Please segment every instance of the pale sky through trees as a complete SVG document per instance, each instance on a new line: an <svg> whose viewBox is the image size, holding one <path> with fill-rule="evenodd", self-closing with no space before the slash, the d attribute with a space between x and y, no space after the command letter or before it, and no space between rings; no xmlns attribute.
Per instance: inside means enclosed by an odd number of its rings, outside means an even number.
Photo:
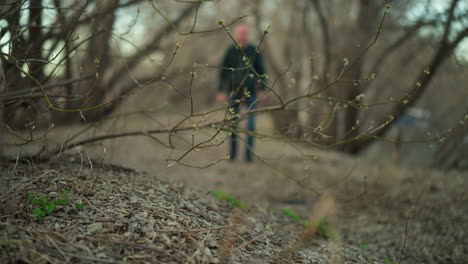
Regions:
<svg viewBox="0 0 468 264"><path fill-rule="evenodd" d="M152 28L150 23L154 23L154 25L161 25L161 23L166 23L152 8L144 9L132 6L125 8L117 9L117 19L116 23L117 27L114 28L115 37L114 45L118 45L123 56L130 54L135 51L135 45L139 45L146 40L147 32ZM421 1L413 8L408 11L408 22L415 21L423 16L428 17L439 13L443 13L448 7L449 1L445 0L433 0L430 7L425 6L426 1ZM456 54L458 58L463 58L464 61L468 61L468 39L466 39L457 47ZM52 24L57 12L52 8L44 8L43 27ZM27 24L28 7L24 6L24 14L21 19L21 24ZM458 10L465 10L468 2L461 1L458 5ZM0 41L0 44L9 42L9 35L7 32ZM205 9L214 9L216 4L210 3L205 3ZM45 0L43 6L53 6L51 0ZM9 45L2 45L2 51L8 53ZM424 34L434 34L435 30L428 30L421 32ZM6 20L0 21L0 27L6 26ZM213 25L216 26L216 17L213 17ZM158 30L159 26L155 26L153 30ZM462 23L468 23L466 18ZM127 42L121 40L123 39L130 40ZM466 25L460 25L457 27L468 26ZM60 59L59 55L56 60ZM145 5L149 5L147 2ZM210 16L214 14L210 13ZM238 14L239 16L244 14ZM154 58L157 60L160 58Z"/></svg>

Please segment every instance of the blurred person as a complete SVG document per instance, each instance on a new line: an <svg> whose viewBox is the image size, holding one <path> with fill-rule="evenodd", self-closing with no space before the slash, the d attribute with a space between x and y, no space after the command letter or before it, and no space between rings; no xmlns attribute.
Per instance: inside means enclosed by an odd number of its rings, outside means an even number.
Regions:
<svg viewBox="0 0 468 264"><path fill-rule="evenodd" d="M234 30L234 38L237 44L232 44L225 52L221 67L218 92L216 99L218 103L227 103L228 107L227 118L232 124L231 128L233 129L230 139L230 153L229 158L231 161L236 159L237 151L237 123L241 104L246 107L247 111L256 109L257 103L263 103L265 99L264 92L265 88L264 85L266 74L262 56L255 46L249 42L249 27L245 24L238 24ZM247 116L247 129L249 133L247 136L246 145L245 158L247 162L252 162L252 152L254 145L254 137L250 132L254 132L256 127L255 114L252 113Z"/></svg>

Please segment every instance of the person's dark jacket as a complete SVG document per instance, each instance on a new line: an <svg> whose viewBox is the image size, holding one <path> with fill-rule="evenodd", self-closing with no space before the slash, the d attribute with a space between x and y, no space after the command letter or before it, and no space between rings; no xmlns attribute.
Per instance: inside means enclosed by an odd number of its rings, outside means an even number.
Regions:
<svg viewBox="0 0 468 264"><path fill-rule="evenodd" d="M244 97L247 90L251 97L255 97L258 90L264 90L264 85L261 83L265 81L265 69L261 53L256 53L256 47L250 44L245 49L244 47L243 52L234 45L231 45L227 50L221 65L220 78L219 86L218 90L221 92L227 92L230 98L234 98L236 99ZM256 73L246 66L247 61L253 58L252 66Z"/></svg>

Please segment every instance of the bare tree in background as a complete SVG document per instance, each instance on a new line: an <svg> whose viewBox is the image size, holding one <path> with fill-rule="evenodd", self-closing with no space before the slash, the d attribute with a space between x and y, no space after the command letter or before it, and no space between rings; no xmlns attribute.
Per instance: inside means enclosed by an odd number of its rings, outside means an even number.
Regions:
<svg viewBox="0 0 468 264"><path fill-rule="evenodd" d="M329 102L329 116L334 119L327 127L326 133L329 140L329 145L349 153L358 153L366 149L373 140L384 135L391 126L391 122L374 133L368 134L362 124L382 124L388 122L389 116L396 119L408 109L416 104L427 88L431 80L435 77L440 66L455 50L466 37L466 15L468 10L457 0L453 0L445 11L429 17L416 18L406 24L388 17L385 23L390 25L389 29L385 28L377 41L378 26L386 1L371 1L365 0L341 2L311 0L297 9L298 2L288 2L294 11L290 22L283 32L287 35L282 44L280 39L273 40L275 48L267 40L265 47L270 54L279 53L285 56L278 61L278 55L270 59L270 66L274 75L279 76L291 57L296 57L295 65L302 58L311 55L313 63L310 68L294 65L288 74L282 81L281 86L286 96L300 96L307 92L307 86L296 89L288 88L287 79L291 78L297 85L306 77L313 82L309 86L317 90L323 89L322 96L337 99ZM441 30L441 34L436 36L438 44L430 58L418 66L420 74L412 78L394 77L399 89L388 87L382 88L382 83L373 81L375 75L381 76L392 57L398 57L413 38L424 42L421 32L429 29L434 31ZM369 114L365 107L356 107L351 104L363 99L360 95L366 96L365 103L371 105L376 102L391 102L393 106L376 113ZM402 20L402 15L409 11L415 3L396 3L400 13L398 19ZM294 44L300 27L304 27L299 38L306 50ZM298 112L304 110L297 106L295 118L288 117L289 125L296 123ZM388 100L381 91L391 89L390 93L395 95L393 100ZM311 122L316 126L317 115L311 115ZM376 47L370 52L364 52L370 45ZM427 47L431 43L422 43L418 44ZM280 47L287 52L279 52L277 47ZM313 112L320 111L324 108L316 108ZM312 14L315 19L307 18ZM277 22L277 27L281 27L281 23ZM289 126L283 122L280 126ZM349 140L357 137L361 140ZM256 10L263 10L260 6ZM290 52L297 51L296 55Z"/></svg>
<svg viewBox="0 0 468 264"><path fill-rule="evenodd" d="M6 20L6 27L2 28L1 37L8 38L2 48L8 47L8 53L2 53L1 60L5 73L6 87L0 99L6 105L4 121L22 128L25 124L14 120L24 120L24 115L20 113L22 108L32 108L31 119L51 107L54 111L51 122L76 121L80 119L97 120L111 113L128 93L129 88L122 87L129 75L141 62L144 57L160 49L161 39L176 32L175 28L195 10L195 4L187 4L180 10L173 10L177 17L170 25L164 22L154 26L155 34L143 47L133 54L123 63L117 63L111 38L115 37L116 19L116 12L120 9L138 5L144 1L140 0L122 1L54 1L46 8L56 11L51 22L45 23L43 18L45 1L40 0L20 1L11 0L1 5L1 17ZM28 19L26 23L20 19L27 15ZM84 49L85 55L76 54ZM45 67L50 68L46 73Z"/></svg>

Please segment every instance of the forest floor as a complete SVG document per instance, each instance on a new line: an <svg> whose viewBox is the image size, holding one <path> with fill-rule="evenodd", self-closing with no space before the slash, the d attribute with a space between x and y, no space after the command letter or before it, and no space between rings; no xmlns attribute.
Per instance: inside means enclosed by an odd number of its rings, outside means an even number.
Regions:
<svg viewBox="0 0 468 264"><path fill-rule="evenodd" d="M0 225L0 263L289 263L465 263L468 258L468 174L461 172L443 172L394 166L388 162L376 163L333 152L313 152L312 156L307 154L308 149L298 145L259 141L256 153L262 157L253 163L223 161L205 169L197 169L170 163L163 157L169 153L161 153L132 159L132 152L122 151L120 156L108 156L102 165L98 154L93 161L81 152L59 157L45 163L11 162L0 164L2 181L8 185L9 192L2 191ZM201 166L222 158L226 148L219 148L211 152L195 151L187 157L187 162ZM106 163L122 163L148 172L144 172ZM128 150L125 144L136 144L121 140L119 148ZM214 197L210 190L216 190L218 196ZM241 203L241 209L231 203Z"/></svg>

